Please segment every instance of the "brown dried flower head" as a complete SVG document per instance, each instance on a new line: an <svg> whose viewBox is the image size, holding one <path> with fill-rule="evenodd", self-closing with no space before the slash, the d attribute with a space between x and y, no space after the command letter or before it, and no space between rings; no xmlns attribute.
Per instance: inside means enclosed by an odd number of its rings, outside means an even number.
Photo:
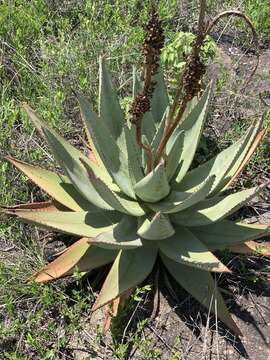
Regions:
<svg viewBox="0 0 270 360"><path fill-rule="evenodd" d="M152 4L149 14L149 20L145 27L145 39L143 44L144 66L144 85L143 89L141 93L137 95L132 105L130 110L131 118L131 122L134 124L138 123L142 120L143 114L151 110L151 97L153 93L154 89L156 83L152 78L157 72L159 65L160 56L161 50L164 45L164 39L165 41L164 32L162 26L162 22L159 17L154 5Z"/></svg>

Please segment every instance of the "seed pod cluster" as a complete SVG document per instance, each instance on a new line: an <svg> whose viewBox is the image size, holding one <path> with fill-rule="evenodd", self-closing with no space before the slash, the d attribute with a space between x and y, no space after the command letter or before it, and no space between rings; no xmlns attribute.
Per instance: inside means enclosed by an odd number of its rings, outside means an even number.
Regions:
<svg viewBox="0 0 270 360"><path fill-rule="evenodd" d="M135 99L131 106L131 108L129 111L129 112L132 116L130 122L131 120L131 123L135 124L141 119L143 114L149 111L150 111L151 106L150 105L150 99L148 95L141 93L143 94L138 94Z"/></svg>
<svg viewBox="0 0 270 360"><path fill-rule="evenodd" d="M165 39L164 32L162 25L162 23L156 10L154 7L151 7L149 20L145 27L145 34L146 32L145 40L143 46L143 52L145 61L144 61L146 65L150 63L152 67L152 75L154 75L158 69L161 50L163 48Z"/></svg>
<svg viewBox="0 0 270 360"><path fill-rule="evenodd" d="M156 82L152 78L157 72L159 65L160 55L162 47L163 49L165 39L164 35L164 31L162 27L162 23L156 10L152 5L149 14L149 20L145 27L145 38L142 51L144 56L144 86L142 92L136 96L129 112L131 115L131 121L134 125L142 120L143 114L151 110L151 97L153 93Z"/></svg>
<svg viewBox="0 0 270 360"><path fill-rule="evenodd" d="M200 92L200 81L206 70L205 65L201 62L200 57L191 53L188 58L185 71L183 75L183 86L186 100L189 101Z"/></svg>

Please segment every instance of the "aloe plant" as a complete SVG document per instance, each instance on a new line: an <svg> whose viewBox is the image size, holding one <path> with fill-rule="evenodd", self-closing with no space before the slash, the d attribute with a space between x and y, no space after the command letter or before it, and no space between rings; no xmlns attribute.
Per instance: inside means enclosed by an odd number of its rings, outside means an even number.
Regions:
<svg viewBox="0 0 270 360"><path fill-rule="evenodd" d="M236 333L241 333L232 318L210 272L231 272L215 255L216 250L228 249L244 253L257 248L257 244L254 240L270 232L269 225L247 224L225 219L262 191L265 185L228 194L224 193L250 156L263 134L262 121L254 121L241 139L195 169L192 164L206 118L213 85L209 85L202 94L189 101L182 118L170 136L160 159L156 156L171 110L166 87L161 68L154 76L155 86L152 90L150 109L142 114L142 146L137 145L135 128L122 111L105 61L100 58L100 73L99 110L97 114L85 96L77 94L90 151L86 155L78 150L52 129L25 103L24 108L33 124L46 140L52 152L64 173L57 173L34 166L8 156L6 159L51 197L52 201L25 204L9 207L2 207L1 212L27 222L57 231L78 236L78 240L56 259L33 275L32 280L42 283L69 275L76 271L87 272L107 264L112 264L106 279L94 305L93 311L110 303L145 280L151 272L158 258L179 284L201 303L213 312L217 309L217 317ZM133 99L141 92L141 85L134 70ZM147 168L147 150L152 154L152 165ZM258 248L265 255L269 254L267 248L258 244Z"/></svg>

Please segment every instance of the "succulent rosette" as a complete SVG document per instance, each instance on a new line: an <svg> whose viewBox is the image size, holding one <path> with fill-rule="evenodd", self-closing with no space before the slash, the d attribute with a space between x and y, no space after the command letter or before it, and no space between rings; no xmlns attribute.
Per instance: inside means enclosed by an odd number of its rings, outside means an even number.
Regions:
<svg viewBox="0 0 270 360"><path fill-rule="evenodd" d="M255 121L239 140L206 162L194 168L192 164L205 122L212 89L210 84L200 96L190 102L182 120L175 129L166 146L164 157L147 173L145 152L136 142L134 126L126 120L103 59L100 59L100 83L99 114L95 113L87 99L83 95L78 95L82 117L91 150L89 157L83 154L41 120L29 106L24 106L33 124L46 140L55 158L63 170L64 174L42 169L10 157L6 158L53 199L49 202L24 204L2 209L4 213L39 226L81 237L57 258L34 275L35 282L45 282L72 274L76 270L87 272L107 264L112 265L92 310L98 309L143 282L151 272L158 258L178 283L196 299L212 311L216 303L218 316L232 331L239 332L212 277L211 272L229 272L228 268L214 254L216 250L228 249L243 252L247 249L256 249L257 245L253 240L269 233L269 225L249 224L227 220L228 216L243 206L263 189L264 185L228 194L224 193L253 151L264 133L261 121ZM155 87L151 99L151 110L143 115L142 135L145 143L149 144L154 158L163 133L170 107L168 94L161 70L155 76ZM140 83L134 73L134 99L140 90ZM268 254L265 245L261 252Z"/></svg>

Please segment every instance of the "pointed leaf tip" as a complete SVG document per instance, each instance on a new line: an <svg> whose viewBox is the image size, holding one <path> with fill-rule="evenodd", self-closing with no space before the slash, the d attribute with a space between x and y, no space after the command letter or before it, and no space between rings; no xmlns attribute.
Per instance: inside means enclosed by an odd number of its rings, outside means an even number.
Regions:
<svg viewBox="0 0 270 360"><path fill-rule="evenodd" d="M29 281L33 280L39 283L43 283L60 278L66 276L71 275L76 268L81 272L85 272L104 265L109 263L113 261L117 255L117 251L106 250L93 246L89 244L89 238L81 238L68 248L58 257L53 261L44 267L32 276Z"/></svg>
<svg viewBox="0 0 270 360"><path fill-rule="evenodd" d="M149 202L156 202L162 199L168 195L170 191L170 187L167 180L166 172L164 162L161 162L160 164L141 180L134 186L135 193L139 197L144 201Z"/></svg>
<svg viewBox="0 0 270 360"><path fill-rule="evenodd" d="M151 217L147 217L144 219L142 221L137 232L142 238L149 240L158 240L165 239L171 236L175 233L175 231L172 225L168 216L159 212L155 214L151 219Z"/></svg>
<svg viewBox="0 0 270 360"><path fill-rule="evenodd" d="M131 250L120 251L112 266L110 271L103 285L99 295L95 303L92 308L92 312L107 304L128 290L140 284L144 280L145 280L152 270L157 256L157 250L150 246L145 245L144 247Z"/></svg>

